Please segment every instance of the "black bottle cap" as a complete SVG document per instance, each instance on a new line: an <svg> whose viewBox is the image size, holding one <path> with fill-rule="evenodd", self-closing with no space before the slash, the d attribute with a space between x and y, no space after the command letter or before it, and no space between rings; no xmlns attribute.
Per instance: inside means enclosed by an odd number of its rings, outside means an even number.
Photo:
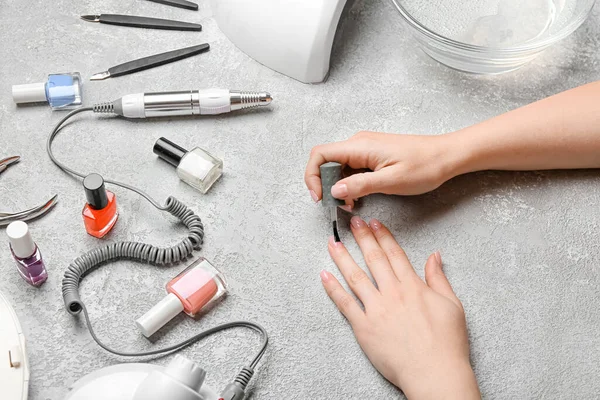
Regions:
<svg viewBox="0 0 600 400"><path fill-rule="evenodd" d="M91 208L99 210L105 208L108 204L108 199L105 187L103 178L99 174L93 173L88 175L84 179L83 184L85 191L87 202Z"/></svg>
<svg viewBox="0 0 600 400"><path fill-rule="evenodd" d="M152 151L162 159L177 167L183 157L188 151L178 145L163 137L157 140Z"/></svg>

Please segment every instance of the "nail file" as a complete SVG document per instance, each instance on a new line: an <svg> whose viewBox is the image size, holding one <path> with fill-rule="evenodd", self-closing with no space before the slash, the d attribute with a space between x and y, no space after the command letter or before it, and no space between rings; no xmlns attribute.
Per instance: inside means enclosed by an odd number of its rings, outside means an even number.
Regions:
<svg viewBox="0 0 600 400"><path fill-rule="evenodd" d="M335 241L340 242L339 232L338 231L337 212L338 206L342 206L346 203L342 200L337 199L331 195L331 189L338 181L342 179L342 165L336 162L329 162L320 166L320 172L322 187L322 203L323 207L327 208L330 214L330 219L333 230Z"/></svg>
<svg viewBox="0 0 600 400"><path fill-rule="evenodd" d="M180 21L127 15L107 14L100 14L98 15L82 15L81 18L86 21L122 26L141 28L170 30L187 31L202 31L202 26L198 24Z"/></svg>

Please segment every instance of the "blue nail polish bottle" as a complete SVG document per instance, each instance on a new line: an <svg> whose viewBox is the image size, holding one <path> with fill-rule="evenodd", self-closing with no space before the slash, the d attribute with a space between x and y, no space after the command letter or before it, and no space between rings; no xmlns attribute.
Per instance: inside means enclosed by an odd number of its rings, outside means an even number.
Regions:
<svg viewBox="0 0 600 400"><path fill-rule="evenodd" d="M82 81L79 73L74 73L52 74L48 76L47 82L17 85L13 85L12 92L14 102L18 104L27 103L44 102L48 102L53 110L78 108L82 103Z"/></svg>

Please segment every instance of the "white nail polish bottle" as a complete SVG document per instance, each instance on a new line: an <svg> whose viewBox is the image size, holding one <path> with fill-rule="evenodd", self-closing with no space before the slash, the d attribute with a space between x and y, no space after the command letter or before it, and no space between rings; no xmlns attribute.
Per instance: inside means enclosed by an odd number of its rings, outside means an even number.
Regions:
<svg viewBox="0 0 600 400"><path fill-rule="evenodd" d="M195 188L204 194L208 191L213 184L222 176L223 168L223 162L206 151L198 147L190 151L185 149L163 137L155 143L153 151L162 159L176 167L179 178L186 183Z"/></svg>

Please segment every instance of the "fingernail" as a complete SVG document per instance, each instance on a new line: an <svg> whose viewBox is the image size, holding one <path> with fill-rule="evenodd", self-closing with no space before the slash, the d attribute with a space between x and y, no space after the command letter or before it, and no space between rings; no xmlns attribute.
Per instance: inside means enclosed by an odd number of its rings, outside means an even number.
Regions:
<svg viewBox="0 0 600 400"><path fill-rule="evenodd" d="M351 218L351 225L356 229L358 229L365 226L365 222L359 217L357 216L355 216Z"/></svg>
<svg viewBox="0 0 600 400"><path fill-rule="evenodd" d="M333 248L337 248L341 246L343 244L340 242L336 242L334 236L330 236L328 242L329 246L331 246Z"/></svg>
<svg viewBox="0 0 600 400"><path fill-rule="evenodd" d="M348 189L346 184L335 184L331 189L331 193L333 197L340 199L347 197L348 193Z"/></svg>
<svg viewBox="0 0 600 400"><path fill-rule="evenodd" d="M319 199L315 191L311 190L310 189L310 193L311 197L315 203L318 203Z"/></svg>
<svg viewBox="0 0 600 400"><path fill-rule="evenodd" d="M439 266L442 267L442 264L441 255L439 251L436 251L434 254L434 255Z"/></svg>
<svg viewBox="0 0 600 400"><path fill-rule="evenodd" d="M371 219L370 222L370 226L373 230L374 231L378 231L382 226L381 222L376 219Z"/></svg>
<svg viewBox="0 0 600 400"><path fill-rule="evenodd" d="M329 281L330 277L330 275L327 271L323 270L320 273L321 280L325 283Z"/></svg>
<svg viewBox="0 0 600 400"><path fill-rule="evenodd" d="M340 208L347 212L352 212L353 210L353 206L349 205L343 205L345 206L340 206Z"/></svg>

